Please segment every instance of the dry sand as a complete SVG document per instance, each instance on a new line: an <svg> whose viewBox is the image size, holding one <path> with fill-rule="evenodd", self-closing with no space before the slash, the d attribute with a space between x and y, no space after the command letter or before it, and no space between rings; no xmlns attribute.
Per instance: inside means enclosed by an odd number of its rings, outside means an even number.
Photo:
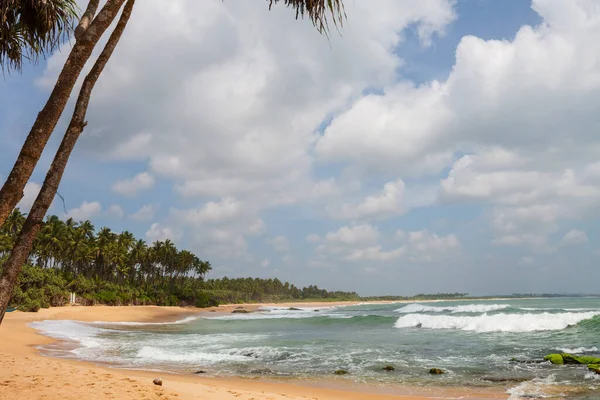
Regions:
<svg viewBox="0 0 600 400"><path fill-rule="evenodd" d="M131 321L147 322L156 321L173 321L192 314L198 314L199 310L174 307L72 307L45 309L35 313L8 312L0 329L0 400L47 400L114 399L119 400L140 399L273 400L303 399L308 400L376 400L459 399L507 399L502 390L456 389L437 388L425 389L399 388L392 394L381 394L376 387L341 384L335 387L335 382L300 382L296 384L248 379L227 379L115 369L78 361L46 357L40 355L36 346L52 343L53 339L41 335L27 325L33 321L48 320L106 321L110 322ZM214 308L218 312L230 312L239 306L252 311L260 305L230 305ZM302 303L284 305L301 307L320 306L332 306L340 303ZM163 381L163 387L155 386L151 380L160 376Z"/></svg>

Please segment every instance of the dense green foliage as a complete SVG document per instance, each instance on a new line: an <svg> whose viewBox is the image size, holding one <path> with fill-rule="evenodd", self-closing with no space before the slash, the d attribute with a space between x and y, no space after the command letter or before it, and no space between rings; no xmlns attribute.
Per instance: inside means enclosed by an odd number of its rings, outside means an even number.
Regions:
<svg viewBox="0 0 600 400"><path fill-rule="evenodd" d="M204 281L204 275L212 269L209 262L200 260L197 256L186 250L178 250L170 240L158 241L149 246L142 240L136 240L129 231L118 234L105 227L96 233L90 221L77 223L69 218L65 223L56 216L49 216L37 236L27 265L23 268L11 302L22 310L36 311L40 308L63 305L68 302L70 292L76 293L78 303L86 305L100 304L113 305L186 305L204 307L227 303L272 301L333 300L359 300L357 293L329 292L314 286L300 288L277 279L227 278ZM17 208L0 229L0 267L7 256L24 222L24 217Z"/></svg>

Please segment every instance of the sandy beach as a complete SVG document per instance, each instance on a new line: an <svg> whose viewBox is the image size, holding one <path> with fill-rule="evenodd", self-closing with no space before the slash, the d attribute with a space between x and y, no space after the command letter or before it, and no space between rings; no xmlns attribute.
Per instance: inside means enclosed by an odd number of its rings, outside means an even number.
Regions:
<svg viewBox="0 0 600 400"><path fill-rule="evenodd" d="M236 308L242 307L251 311L262 305L230 305L204 310L173 307L107 307L103 306L54 308L41 310L37 313L8 313L0 330L0 399L19 399L23 400L52 399L150 399L258 400L263 399L275 400L292 399L320 400L397 399L506 399L507 395L500 390L429 388L395 388L393 393L382 393L378 388L355 384L335 386L335 382L301 382L287 383L250 379L230 379L118 369L72 360L41 356L37 346L50 344L55 340L41 335L27 324L35 321L50 320L104 321L109 322L133 321L144 322L173 321L195 314L213 312L230 312ZM285 306L332 306L341 303L307 304L290 304ZM151 381L158 377L163 379L163 387L155 386Z"/></svg>

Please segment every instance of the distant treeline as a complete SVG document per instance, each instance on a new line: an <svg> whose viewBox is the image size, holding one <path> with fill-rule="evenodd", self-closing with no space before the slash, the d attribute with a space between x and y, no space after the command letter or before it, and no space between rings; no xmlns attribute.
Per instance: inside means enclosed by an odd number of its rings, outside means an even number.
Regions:
<svg viewBox="0 0 600 400"><path fill-rule="evenodd" d="M445 300L460 299L468 297L468 293L456 293L446 293L424 294L419 294L412 296L397 296L393 295L381 296L375 296L361 297L361 301L399 301L416 300L414 301L423 300Z"/></svg>

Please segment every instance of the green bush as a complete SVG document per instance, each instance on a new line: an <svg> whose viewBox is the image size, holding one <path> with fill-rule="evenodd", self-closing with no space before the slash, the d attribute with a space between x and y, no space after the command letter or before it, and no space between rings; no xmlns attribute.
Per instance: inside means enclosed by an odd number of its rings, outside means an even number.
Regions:
<svg viewBox="0 0 600 400"><path fill-rule="evenodd" d="M215 307L219 305L219 302L215 299L211 297L208 293L202 292L196 296L196 299L195 306L199 308Z"/></svg>
<svg viewBox="0 0 600 400"><path fill-rule="evenodd" d="M107 305L118 305L118 299L119 301L117 294L111 291L105 290L101 290L101 291L95 294L95 298L98 302L99 303Z"/></svg>

